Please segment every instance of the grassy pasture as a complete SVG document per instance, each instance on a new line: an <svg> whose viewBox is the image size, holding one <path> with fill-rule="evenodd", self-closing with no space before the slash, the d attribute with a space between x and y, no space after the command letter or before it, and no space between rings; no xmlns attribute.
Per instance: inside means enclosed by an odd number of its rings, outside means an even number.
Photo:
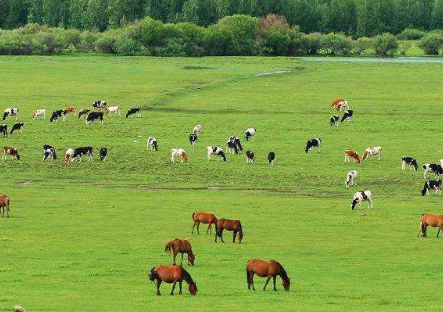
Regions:
<svg viewBox="0 0 443 312"><path fill-rule="evenodd" d="M290 58L206 58L200 59L81 56L47 57L0 57L0 109L16 105L22 111L19 120L25 123L24 134L0 139L4 145L16 146L22 154L22 160L1 162L0 190L12 198L12 219L0 221L0 311L9 311L17 303L32 311L161 311L168 309L191 311L245 311L293 310L306 311L382 310L409 311L421 308L441 310L442 298L440 287L442 276L439 258L441 243L430 229L428 239L416 238L421 212L442 213L442 198L419 196L424 182L422 172L401 171L400 155L416 156L420 164L438 161L443 155L440 129L442 118L443 64L413 63L358 63L342 62L320 63ZM170 285L162 285L162 298L156 298L154 285L146 280L146 272L155 265L172 262L171 256L162 254L166 242L176 237L189 238L196 252L196 266L188 269L200 288L197 296L169 297ZM124 108L143 106L143 118L106 117L104 125L87 125L71 115L65 123L31 120L34 109L45 108L49 112L71 105L86 109L96 99L105 99ZM226 244L214 244L212 235L191 235L191 216L193 211L211 211L222 217L241 219L246 234L242 245L230 244L230 235L225 234ZM276 259L284 265L292 280L291 292L284 292L278 279L278 293L258 291L265 281L255 278L256 292L251 294L246 288L245 265L249 258ZM245 129L252 126L258 130L255 142L243 143L258 156L255 165L247 165L243 156L229 156L226 163L206 159L206 145L223 146L230 135L242 135ZM57 148L60 159L66 148L90 145L97 149L108 146L108 160L64 165L61 160L42 162L42 144L50 144ZM329 124L331 98L346 96L355 112L354 122L331 128ZM383 146L383 161L371 160L359 166L343 162L343 150L351 148L362 152L368 146ZM369 188L374 194L374 210L361 209L351 212L350 203L353 192ZM169 149L183 146L191 156L187 165L169 164ZM303 152L306 139L319 136L323 142L322 154ZM359 170L359 188L345 189L344 184L346 173L353 169ZM202 134L193 151L186 138L196 123L203 124ZM145 151L146 138L152 134L159 140L160 152ZM265 156L271 149L277 153L276 165L270 168ZM268 74L289 69L287 74Z"/></svg>

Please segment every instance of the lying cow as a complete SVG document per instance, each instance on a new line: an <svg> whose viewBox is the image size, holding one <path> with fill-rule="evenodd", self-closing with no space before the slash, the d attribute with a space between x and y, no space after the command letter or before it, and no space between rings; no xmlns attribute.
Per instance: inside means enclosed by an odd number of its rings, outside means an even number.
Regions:
<svg viewBox="0 0 443 312"><path fill-rule="evenodd" d="M348 173L347 176L345 183L346 187L355 186L357 186L357 178L358 174L357 171L353 170Z"/></svg>
<svg viewBox="0 0 443 312"><path fill-rule="evenodd" d="M415 170L416 171L418 170L418 166L417 161L415 158L406 156L402 156L401 158L402 170L405 171L407 166L411 169Z"/></svg>
<svg viewBox="0 0 443 312"><path fill-rule="evenodd" d="M23 131L24 123L17 123L13 125L10 132L11 136L15 131L19 131L19 133L22 133Z"/></svg>
<svg viewBox="0 0 443 312"><path fill-rule="evenodd" d="M65 110L57 110L53 112L49 121L52 122L55 120L56 121L58 121L58 118L62 117L62 120L65 121L66 119L66 115L64 111Z"/></svg>
<svg viewBox="0 0 443 312"><path fill-rule="evenodd" d="M274 164L275 158L276 157L275 152L269 152L268 155L268 160L270 165L272 166Z"/></svg>
<svg viewBox="0 0 443 312"><path fill-rule="evenodd" d="M13 147L11 147L5 146L4 149L3 156L3 160L6 160L7 155L10 155L12 159L16 158L14 159L20 160L20 156L17 150Z"/></svg>
<svg viewBox="0 0 443 312"><path fill-rule="evenodd" d="M126 114L126 118L132 117L132 115L136 114L138 118L142 117L141 112L141 108L139 107L135 107L137 108L133 108L129 109L127 113Z"/></svg>
<svg viewBox="0 0 443 312"><path fill-rule="evenodd" d="M231 136L228 140L226 144L226 153L237 154L238 154L239 150L242 151L243 149L239 138L235 136Z"/></svg>
<svg viewBox="0 0 443 312"><path fill-rule="evenodd" d="M245 140L247 141L252 138L253 142L255 140L256 128L250 128L246 130L244 136L245 136Z"/></svg>
<svg viewBox="0 0 443 312"><path fill-rule="evenodd" d="M147 141L147 150L153 150L158 151L158 146L157 139L153 137L149 137Z"/></svg>
<svg viewBox="0 0 443 312"><path fill-rule="evenodd" d="M424 173L424 178L427 179L428 179L429 173L434 173L439 179L443 172L443 168L441 165L437 164L425 164L423 165Z"/></svg>
<svg viewBox="0 0 443 312"><path fill-rule="evenodd" d="M101 108L106 108L107 104L106 101L102 100L100 101L94 101L92 105L94 109Z"/></svg>
<svg viewBox="0 0 443 312"><path fill-rule="evenodd" d="M357 203L360 208L361 206L361 202L366 201L368 201L368 206L371 210L373 207L373 202L372 195L371 191L361 191L355 193L353 199L351 206L352 211L356 207Z"/></svg>
<svg viewBox="0 0 443 312"><path fill-rule="evenodd" d="M219 158L223 159L223 161L226 161L226 156L222 148L220 147L216 147L208 146L207 149L207 157L209 161L211 157L211 155L214 155L218 157Z"/></svg>
<svg viewBox="0 0 443 312"><path fill-rule="evenodd" d="M41 116L44 118L42 119L46 119L46 110L44 109L37 109L33 114L33 119L37 119Z"/></svg>
<svg viewBox="0 0 443 312"><path fill-rule="evenodd" d="M320 153L321 147L321 139L319 138L315 138L307 141L305 151L307 153L312 149L316 147L318 152L319 153Z"/></svg>
<svg viewBox="0 0 443 312"><path fill-rule="evenodd" d="M72 156L71 161L77 160L81 162L81 157L85 155L87 155L90 162L93 158L93 156L92 154L93 148L91 147L82 147L74 149L74 152Z"/></svg>
<svg viewBox="0 0 443 312"><path fill-rule="evenodd" d="M86 124L89 124L96 120L100 120L100 124L103 124L104 122L104 118L103 120L104 113L102 112L90 112L87 117L86 120Z"/></svg>
<svg viewBox="0 0 443 312"><path fill-rule="evenodd" d="M88 109L83 109L81 110L80 110L78 114L78 118L79 118L84 115L86 115L92 110Z"/></svg>
<svg viewBox="0 0 443 312"><path fill-rule="evenodd" d="M370 147L372 148L367 148L364 153L362 160L368 159L375 155L378 155L378 159L381 160L382 158L382 147Z"/></svg>
<svg viewBox="0 0 443 312"><path fill-rule="evenodd" d="M99 152L100 155L100 159L101 161L105 161L107 156L108 151L106 147L102 147Z"/></svg>
<svg viewBox="0 0 443 312"><path fill-rule="evenodd" d="M331 117L330 120L330 125L331 127L335 125L336 126L338 127L339 123L337 122L339 122L339 118L341 118L337 115L335 115Z"/></svg>
<svg viewBox="0 0 443 312"><path fill-rule="evenodd" d="M358 163L362 162L361 161L358 152L354 150L345 150L344 161L346 162L350 162L351 160L352 159Z"/></svg>
<svg viewBox="0 0 443 312"><path fill-rule="evenodd" d="M246 160L248 164L250 164L254 163L255 157L254 152L248 150L245 154L246 154Z"/></svg>
<svg viewBox="0 0 443 312"><path fill-rule="evenodd" d="M10 116L15 116L15 120L17 120L19 112L19 109L15 107L11 108L8 108L4 111L3 120L5 120Z"/></svg>
<svg viewBox="0 0 443 312"><path fill-rule="evenodd" d="M190 146L193 148L195 147L195 143L198 139L198 134L193 132L193 133L190 134L189 137Z"/></svg>
<svg viewBox="0 0 443 312"><path fill-rule="evenodd" d="M429 195L429 191L432 190L434 190L436 195L440 194L441 196L442 186L442 181L440 180L429 180L425 182L424 187L422 191L422 196Z"/></svg>
<svg viewBox="0 0 443 312"><path fill-rule="evenodd" d="M55 148L49 145L44 145L43 148L44 152L43 161L45 161L50 158L54 159L53 160L57 159L56 151Z"/></svg>
<svg viewBox="0 0 443 312"><path fill-rule="evenodd" d="M6 124L2 124L1 126L0 124L0 133L4 133L3 134L4 137L8 135L7 125Z"/></svg>

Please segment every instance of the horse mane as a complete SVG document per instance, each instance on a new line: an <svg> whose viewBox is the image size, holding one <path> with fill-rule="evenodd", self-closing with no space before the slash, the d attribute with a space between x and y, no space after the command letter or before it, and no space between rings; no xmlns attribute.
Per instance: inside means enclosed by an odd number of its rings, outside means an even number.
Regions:
<svg viewBox="0 0 443 312"><path fill-rule="evenodd" d="M189 285L194 284L195 284L195 283L192 278L190 274L182 267L183 274L183 278Z"/></svg>
<svg viewBox="0 0 443 312"><path fill-rule="evenodd" d="M241 236L242 238L243 236L243 234L241 222L242 221L238 220L239 226L239 233Z"/></svg>
<svg viewBox="0 0 443 312"><path fill-rule="evenodd" d="M280 271L280 275L284 282L289 283L290 283L290 280L285 269L283 267L279 262L276 263L278 264Z"/></svg>

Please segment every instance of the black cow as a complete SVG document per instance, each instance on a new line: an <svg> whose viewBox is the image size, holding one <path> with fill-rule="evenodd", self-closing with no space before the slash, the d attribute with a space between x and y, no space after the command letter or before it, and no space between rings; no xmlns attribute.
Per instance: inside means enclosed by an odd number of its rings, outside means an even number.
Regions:
<svg viewBox="0 0 443 312"><path fill-rule="evenodd" d="M435 190L435 195L440 194L441 196L442 185L442 181L440 180L429 180L425 182L424 187L422 191L422 196L429 195L429 191L431 190Z"/></svg>
<svg viewBox="0 0 443 312"><path fill-rule="evenodd" d="M339 124L338 122L340 117L337 115L335 115L331 117L330 120L330 125L331 127L335 125L338 126Z"/></svg>
<svg viewBox="0 0 443 312"><path fill-rule="evenodd" d="M254 163L254 156L255 158L254 152L250 151L246 151L247 164L248 163Z"/></svg>
<svg viewBox="0 0 443 312"><path fill-rule="evenodd" d="M135 107L137 108L133 108L129 109L127 113L126 114L126 118L128 118L134 114L137 114L137 117L141 117L141 108L139 107Z"/></svg>
<svg viewBox="0 0 443 312"><path fill-rule="evenodd" d="M98 108L105 108L107 105L106 101L102 100L100 101L94 101L92 105L94 109L95 107L95 109Z"/></svg>
<svg viewBox="0 0 443 312"><path fill-rule="evenodd" d="M63 110L57 110L53 112L51 117L49 121L52 122L55 120L56 122L58 119L58 118L62 117L64 122L66 118L66 115L64 110Z"/></svg>
<svg viewBox="0 0 443 312"><path fill-rule="evenodd" d="M104 113L102 112L93 112L89 113L86 120L86 124L92 123L95 120L99 119L101 124L105 123L104 122L104 118L103 120Z"/></svg>
<svg viewBox="0 0 443 312"><path fill-rule="evenodd" d="M106 147L102 147L100 150L100 159L101 161L105 161L107 156L107 149Z"/></svg>
<svg viewBox="0 0 443 312"><path fill-rule="evenodd" d="M320 152L321 146L321 139L319 138L315 138L307 141L305 151L307 154L312 148L317 147L318 152Z"/></svg>
<svg viewBox="0 0 443 312"><path fill-rule="evenodd" d="M56 151L55 148L49 145L45 145L43 146L44 154L43 161L46 161L48 158L57 159Z"/></svg>
<svg viewBox="0 0 443 312"><path fill-rule="evenodd" d="M92 151L93 150L92 147L79 147L81 148L76 148L72 157L72 160L76 159L77 160L81 161L81 157L84 155L88 155L90 162L93 158Z"/></svg>
<svg viewBox="0 0 443 312"><path fill-rule="evenodd" d="M18 132L22 133L24 125L24 123L17 123L13 125L10 132L11 136L15 131L20 131Z"/></svg>
<svg viewBox="0 0 443 312"><path fill-rule="evenodd" d="M344 120L351 121L352 121L353 114L353 110L350 110L346 111L342 117L341 122L346 121Z"/></svg>
<svg viewBox="0 0 443 312"><path fill-rule="evenodd" d="M416 171L418 170L418 166L417 161L415 158L406 156L402 156L401 159L402 166L402 170L404 171L406 170L406 166L408 166Z"/></svg>
<svg viewBox="0 0 443 312"><path fill-rule="evenodd" d="M275 153L273 152L269 152L268 157L269 164L272 165L274 164L275 157Z"/></svg>
<svg viewBox="0 0 443 312"><path fill-rule="evenodd" d="M7 126L6 124L2 124L1 126L0 124L0 133L4 133L3 134L4 137L8 135Z"/></svg>
<svg viewBox="0 0 443 312"><path fill-rule="evenodd" d="M198 136L197 133L191 133L189 136L189 141L192 148L196 147L195 146L195 142L198 140Z"/></svg>

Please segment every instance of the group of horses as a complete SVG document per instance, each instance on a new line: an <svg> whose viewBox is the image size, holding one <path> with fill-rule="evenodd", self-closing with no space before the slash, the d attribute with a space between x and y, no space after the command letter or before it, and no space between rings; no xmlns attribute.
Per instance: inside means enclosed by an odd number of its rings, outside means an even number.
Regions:
<svg viewBox="0 0 443 312"><path fill-rule="evenodd" d="M188 240L178 239L174 239L166 244L165 249L165 253L172 253L173 261L173 265L160 265L152 268L148 273L149 280L155 283L157 291L157 295L161 295L160 287L163 282L173 284L170 295L174 295L175 288L177 283L179 284L179 294L182 294L182 284L184 280L188 285L188 289L191 295L196 295L198 290L197 285L189 273L183 267L184 254L187 254L188 266L194 266L196 257ZM286 271L279 262L272 260L268 261L257 259L250 259L246 265L246 274L248 290L255 290L253 279L254 275L267 278L263 290L265 290L271 278L273 279L273 288L276 292L276 282L277 276L281 276L283 287L288 292L290 288L290 280ZM243 237L243 230L240 220L218 219L213 213L195 212L192 216L193 221L192 234L194 234L194 229L197 228L197 234L200 234L200 224L207 224L206 234L212 233L213 224L215 228L215 243L219 237L224 244L223 235L224 230L233 232L233 243L235 243L238 233L238 243L241 244ZM181 263L177 266L176 257L181 253Z"/></svg>

